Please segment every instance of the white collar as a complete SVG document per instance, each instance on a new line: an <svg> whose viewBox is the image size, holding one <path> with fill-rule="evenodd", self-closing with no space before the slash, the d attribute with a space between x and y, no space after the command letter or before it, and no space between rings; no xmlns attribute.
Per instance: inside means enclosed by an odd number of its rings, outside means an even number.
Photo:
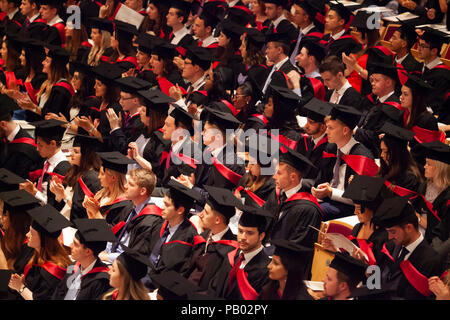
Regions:
<svg viewBox="0 0 450 320"><path fill-rule="evenodd" d="M185 136L182 140L180 140L174 144L173 144L172 148L172 152L176 152L177 153L182 150L179 150L184 142L185 142L188 137L189 136Z"/></svg>
<svg viewBox="0 0 450 320"><path fill-rule="evenodd" d="M200 78L193 83L192 86L194 90L195 91L199 89L205 82L205 74L203 74Z"/></svg>
<svg viewBox="0 0 450 320"><path fill-rule="evenodd" d="M232 7L233 7L240 1L238 0L232 0L234 1L227 2L229 8Z"/></svg>
<svg viewBox="0 0 450 320"><path fill-rule="evenodd" d="M343 30L334 35L331 35L331 39L332 38L335 40L339 39L345 32L345 29L343 29Z"/></svg>
<svg viewBox="0 0 450 320"><path fill-rule="evenodd" d="M220 147L216 148L213 150L211 152L212 155L217 158L217 157L224 148L225 148L226 144L225 144Z"/></svg>
<svg viewBox="0 0 450 320"><path fill-rule="evenodd" d="M56 15L51 21L47 22L48 25L53 26L58 23L63 22L63 20L58 16L60 15Z"/></svg>
<svg viewBox="0 0 450 320"><path fill-rule="evenodd" d="M273 21L273 24L275 28L278 26L281 21L286 19L285 14L284 16L284 12L282 15Z"/></svg>
<svg viewBox="0 0 450 320"><path fill-rule="evenodd" d="M94 266L97 261L97 259L95 259L89 266L81 271L81 274L83 276L84 276L92 270ZM81 270L81 266L80 269Z"/></svg>
<svg viewBox="0 0 450 320"><path fill-rule="evenodd" d="M382 103L384 103L390 96L394 94L394 91L393 91L389 93L388 94L382 97L379 97L379 101Z"/></svg>
<svg viewBox="0 0 450 320"><path fill-rule="evenodd" d="M60 162L63 161L67 161L67 157L64 154L61 149L51 157L47 159L47 161L50 165L55 166Z"/></svg>
<svg viewBox="0 0 450 320"><path fill-rule="evenodd" d="M345 92L348 88L352 87L348 80L346 80L345 84L338 90L333 90L342 97Z"/></svg>
<svg viewBox="0 0 450 320"><path fill-rule="evenodd" d="M407 246L405 247L408 251L408 253L405 257L404 260L407 260L412 253L417 247L424 239L423 235L420 232L420 235L418 239L417 239L413 242Z"/></svg>
<svg viewBox="0 0 450 320"><path fill-rule="evenodd" d="M202 42L202 47L206 47L212 44L217 42L218 41L217 38L216 38L211 35L209 37L205 38Z"/></svg>
<svg viewBox="0 0 450 320"><path fill-rule="evenodd" d="M321 76L319 72L319 69L315 69L315 70L307 74L305 74L305 77L310 78L316 78Z"/></svg>
<svg viewBox="0 0 450 320"><path fill-rule="evenodd" d="M250 262L250 260L258 254L264 249L264 246L261 245L259 248L249 253L244 253L244 260L241 266L242 269L244 266Z"/></svg>
<svg viewBox="0 0 450 320"><path fill-rule="evenodd" d="M287 61L289 60L289 57L285 57L285 58L274 65L273 68L275 68L275 70L279 70L282 65Z"/></svg>
<svg viewBox="0 0 450 320"><path fill-rule="evenodd" d="M286 197L286 199L288 199L295 194L301 189L302 184L302 180L300 180L300 183L296 186L290 189L285 191Z"/></svg>
<svg viewBox="0 0 450 320"><path fill-rule="evenodd" d="M30 24L31 23L35 21L39 16L39 12L33 16L30 18L29 19Z"/></svg>
<svg viewBox="0 0 450 320"><path fill-rule="evenodd" d="M305 29L300 28L300 32L301 31L303 35L306 35L310 30L314 28L315 24L314 26L314 23L311 23L311 24L304 28Z"/></svg>
<svg viewBox="0 0 450 320"><path fill-rule="evenodd" d="M314 145L316 145L326 134L326 133L325 131L322 135L315 139L313 138Z"/></svg>
<svg viewBox="0 0 450 320"><path fill-rule="evenodd" d="M354 145L358 143L352 136L351 138L347 144L340 148L339 149L343 154L348 155L350 151L353 147Z"/></svg>
<svg viewBox="0 0 450 320"><path fill-rule="evenodd" d="M12 20L14 16L19 10L19 8L16 8L16 10L8 14L7 14L10 20Z"/></svg>
<svg viewBox="0 0 450 320"><path fill-rule="evenodd" d="M227 226L224 230L213 235L212 234L212 239L213 241L217 241L221 240L225 233L229 230L229 226Z"/></svg>
<svg viewBox="0 0 450 320"><path fill-rule="evenodd" d="M170 235L172 235L176 232L179 227L184 221L184 220L182 221L178 224L174 226L171 227L169 222L168 224L167 225L167 226L169 230Z"/></svg>
<svg viewBox="0 0 450 320"><path fill-rule="evenodd" d="M189 31L184 25L181 29L175 32L173 32L173 36L174 36L171 42L173 44L178 44L185 35L189 34Z"/></svg>
<svg viewBox="0 0 450 320"><path fill-rule="evenodd" d="M408 52L406 55L401 58L398 58L396 55L395 60L396 62L401 64L409 54Z"/></svg>
<svg viewBox="0 0 450 320"><path fill-rule="evenodd" d="M435 59L430 62L426 65L424 66L427 67L428 69L432 69L434 68L438 65L442 64L442 63L439 57L436 57Z"/></svg>
<svg viewBox="0 0 450 320"><path fill-rule="evenodd" d="M18 133L20 129L20 127L17 123L15 128L11 133L11 134L7 136L7 140L10 142L14 140L15 137Z"/></svg>

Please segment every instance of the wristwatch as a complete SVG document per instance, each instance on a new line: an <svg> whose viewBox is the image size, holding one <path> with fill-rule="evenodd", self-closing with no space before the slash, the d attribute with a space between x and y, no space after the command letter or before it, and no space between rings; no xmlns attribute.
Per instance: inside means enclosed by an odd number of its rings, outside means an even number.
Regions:
<svg viewBox="0 0 450 320"><path fill-rule="evenodd" d="M26 287L24 284L18 291L20 293L22 293Z"/></svg>

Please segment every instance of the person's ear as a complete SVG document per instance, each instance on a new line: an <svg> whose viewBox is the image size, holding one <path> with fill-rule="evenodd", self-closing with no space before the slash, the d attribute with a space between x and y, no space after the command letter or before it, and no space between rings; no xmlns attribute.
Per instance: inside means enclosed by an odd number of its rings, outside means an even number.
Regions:
<svg viewBox="0 0 450 320"><path fill-rule="evenodd" d="M265 232L261 232L259 235L259 240L261 243L264 239L266 234Z"/></svg>
<svg viewBox="0 0 450 320"><path fill-rule="evenodd" d="M176 211L177 215L181 215L184 214L185 209L184 206L180 206L180 207L176 209Z"/></svg>

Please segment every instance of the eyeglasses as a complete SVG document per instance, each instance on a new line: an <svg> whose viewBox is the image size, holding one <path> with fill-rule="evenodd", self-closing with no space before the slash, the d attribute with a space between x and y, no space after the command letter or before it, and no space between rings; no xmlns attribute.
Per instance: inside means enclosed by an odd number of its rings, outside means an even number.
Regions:
<svg viewBox="0 0 450 320"><path fill-rule="evenodd" d="M418 44L418 48L419 47L424 49L429 48L431 47L425 44Z"/></svg>
<svg viewBox="0 0 450 320"><path fill-rule="evenodd" d="M135 97L131 97L125 98L121 96L120 99L121 100L125 100L123 101L132 99Z"/></svg>

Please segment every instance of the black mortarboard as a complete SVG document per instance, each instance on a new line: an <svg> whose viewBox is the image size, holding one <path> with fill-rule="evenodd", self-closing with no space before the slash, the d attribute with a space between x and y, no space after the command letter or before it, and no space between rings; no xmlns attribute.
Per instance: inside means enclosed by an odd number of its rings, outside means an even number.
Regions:
<svg viewBox="0 0 450 320"><path fill-rule="evenodd" d="M425 95L427 90L432 90L434 89L431 85L424 81L420 78L412 74L405 73L405 74L408 78L405 84L404 85L410 88L415 94L420 93L424 94Z"/></svg>
<svg viewBox="0 0 450 320"><path fill-rule="evenodd" d="M371 11L359 10L353 19L350 25L351 27L355 27L359 30L373 30L377 27L377 23L371 23L369 29L368 22L372 20L370 20L373 14Z"/></svg>
<svg viewBox="0 0 450 320"><path fill-rule="evenodd" d="M334 120L338 119L339 120L349 127L349 128L353 130L355 128L359 121L362 114L361 112L354 108L353 107L335 104L333 104L333 107L330 114L331 115L331 119Z"/></svg>
<svg viewBox="0 0 450 320"><path fill-rule="evenodd" d="M187 187L174 179L170 179L167 185L170 189L170 193L171 197L175 196L181 199L184 199L189 198L190 200L199 202L203 199L202 198L201 194L195 190Z"/></svg>
<svg viewBox="0 0 450 320"><path fill-rule="evenodd" d="M11 270L4 269L0 269L0 292L5 292L5 293L9 291L9 284L11 276L13 273L13 271Z"/></svg>
<svg viewBox="0 0 450 320"><path fill-rule="evenodd" d="M351 279L359 280L361 281L365 280L365 271L368 266L361 261L352 257L346 253L336 252L334 259L330 263L329 267L334 269L346 275Z"/></svg>
<svg viewBox="0 0 450 320"><path fill-rule="evenodd" d="M116 258L125 268L133 279L134 281L138 281L147 275L148 267L152 267L150 260L145 256L140 253L136 250L128 247L122 244L120 244L123 250L123 252Z"/></svg>
<svg viewBox="0 0 450 320"><path fill-rule="evenodd" d="M277 157L279 149L279 143L267 135L257 134L249 137L245 142L245 147L248 152L249 157L255 160L261 168L269 168L276 169L272 167L274 158ZM268 175L266 172L264 175Z"/></svg>
<svg viewBox="0 0 450 320"><path fill-rule="evenodd" d="M114 30L116 33L116 38L117 36L121 37L126 38L131 40L132 39L134 35L138 35L139 33L135 25L130 24L122 21L116 20L113 21L114 26Z"/></svg>
<svg viewBox="0 0 450 320"><path fill-rule="evenodd" d="M96 18L90 18L91 23L91 28L95 28L101 30L107 31L111 34L113 34L114 29L114 25L113 22L107 19L105 19L94 17Z"/></svg>
<svg viewBox="0 0 450 320"><path fill-rule="evenodd" d="M71 226L70 221L64 217L61 213L52 206L48 204L37 207L27 211L33 220L32 225L35 230L45 234L53 238L59 237L61 230L67 227Z"/></svg>
<svg viewBox="0 0 450 320"><path fill-rule="evenodd" d="M181 274L172 270L171 270L160 273L151 276L153 284L154 282L158 288L158 294L165 300L191 300L192 295L201 289L191 281L182 276Z"/></svg>
<svg viewBox="0 0 450 320"><path fill-rule="evenodd" d="M224 216L228 219L234 216L236 212L235 208L239 205L239 201L230 190L223 188L214 187L205 185L205 189L208 193L208 198L206 202L210 205L212 209L218 212Z"/></svg>
<svg viewBox="0 0 450 320"><path fill-rule="evenodd" d="M91 66L85 63L77 61L71 61L69 64L69 70L72 75L73 75L75 71L77 71L85 76L89 76L90 72L91 72L92 68Z"/></svg>
<svg viewBox="0 0 450 320"><path fill-rule="evenodd" d="M266 43L273 42L278 42L290 45L290 38L288 34L286 33L269 33L271 34L266 34L266 40L265 38Z"/></svg>
<svg viewBox="0 0 450 320"><path fill-rule="evenodd" d="M0 113L0 120L5 119L10 117L8 116L12 116L12 113L19 108L16 102L11 98L5 94L0 94L0 104L1 108Z"/></svg>
<svg viewBox="0 0 450 320"><path fill-rule="evenodd" d="M384 187L385 179L380 177L375 177L359 175L355 175L353 179L346 189L342 197L350 199L356 203L360 203L371 202L377 200L381 192Z"/></svg>
<svg viewBox="0 0 450 320"><path fill-rule="evenodd" d="M7 32L6 35L6 39L8 46L10 46L14 48L18 53L20 53L23 45L23 41L21 36L17 33L16 32L12 33L11 32Z"/></svg>
<svg viewBox="0 0 450 320"><path fill-rule="evenodd" d="M169 6L169 8L175 8L182 11L183 12L188 16L191 10L191 3L181 0L171 0Z"/></svg>
<svg viewBox="0 0 450 320"><path fill-rule="evenodd" d="M402 38L406 38L408 45L408 47L412 47L415 43L417 40L418 35L415 30L415 27L406 21L405 21L398 19L401 25L398 30L399 31Z"/></svg>
<svg viewBox="0 0 450 320"><path fill-rule="evenodd" d="M398 69L394 66L390 64L382 63L370 63L367 69L369 74L369 76L373 74L382 74L388 77L389 77L397 82L399 81L398 76Z"/></svg>
<svg viewBox="0 0 450 320"><path fill-rule="evenodd" d="M137 92L140 96L144 98L147 111L146 112L148 116L150 109L152 109L166 115L169 108L169 104L175 102L175 99L172 98L164 93L160 90L155 88L156 89L145 90L141 90Z"/></svg>
<svg viewBox="0 0 450 320"><path fill-rule="evenodd" d="M270 84L269 87L270 90L268 90L267 95L272 96L274 105L276 112L291 112L295 110L298 106L301 98L291 90L286 87Z"/></svg>
<svg viewBox="0 0 450 320"><path fill-rule="evenodd" d="M80 147L82 156L83 155L85 155L87 151L92 150L92 151L96 151L101 145L101 143L97 137L87 135L77 134L74 138L73 146L76 147Z"/></svg>
<svg viewBox="0 0 450 320"><path fill-rule="evenodd" d="M115 80L116 85L120 87L121 91L124 92L132 94L136 94L138 90L146 90L150 88L152 84L151 83L139 78L133 77L123 77Z"/></svg>
<svg viewBox="0 0 450 320"><path fill-rule="evenodd" d="M414 154L419 154L425 157L430 159L439 161L450 165L450 146L440 141L435 141L431 142L421 143L414 146L411 151Z"/></svg>
<svg viewBox="0 0 450 320"><path fill-rule="evenodd" d="M186 126L189 131L193 131L193 127L192 120L194 119L193 115L192 115L182 108L174 104L174 108L170 114L170 116L174 118L177 121L179 121Z"/></svg>
<svg viewBox="0 0 450 320"><path fill-rule="evenodd" d="M5 191L9 191L18 190L19 188L19 184L25 182L25 181L26 180L5 168L0 168L0 190Z"/></svg>
<svg viewBox="0 0 450 320"><path fill-rule="evenodd" d="M163 43L163 41L161 38L145 33L141 33L136 40L136 44L138 45L138 50L147 54L150 55L154 48L159 45Z"/></svg>
<svg viewBox="0 0 450 320"><path fill-rule="evenodd" d="M222 102L215 102L204 108L200 119L205 120L214 125L218 126L221 130L232 129L236 129L241 122L233 116L233 114L226 109L230 109ZM222 103L223 107L217 105ZM215 108L221 108L221 111Z"/></svg>
<svg viewBox="0 0 450 320"><path fill-rule="evenodd" d="M320 64L325 57L326 55L326 49L320 42L316 40L312 37L305 37L301 40L300 47L305 47L308 51L308 55L313 56L314 56L318 63Z"/></svg>
<svg viewBox="0 0 450 320"><path fill-rule="evenodd" d="M275 247L274 255L283 256L287 255L292 257L296 257L300 259L306 255L308 255L312 254L314 250L312 248L306 247L294 242L290 241L286 239L280 239L275 239L271 240L271 245L274 245Z"/></svg>
<svg viewBox="0 0 450 320"><path fill-rule="evenodd" d="M203 105L201 106L205 106L208 102L209 101L208 98L207 91L195 91L191 93L192 94L188 97L188 101L197 105L198 106Z"/></svg>
<svg viewBox="0 0 450 320"><path fill-rule="evenodd" d="M49 139L57 141L61 141L65 132L65 128L60 125L67 123L58 120L52 119L47 120L43 120L30 123L35 127L35 138L40 137Z"/></svg>
<svg viewBox="0 0 450 320"><path fill-rule="evenodd" d="M96 67L92 69L92 73L96 79L107 85L114 85L114 80L121 77L123 72L124 72L122 68L118 65L105 62L102 62Z"/></svg>
<svg viewBox="0 0 450 320"><path fill-rule="evenodd" d="M62 64L64 64L64 65L68 63L70 58L70 53L66 50L63 48L59 46L48 45L46 46L49 50L47 55L54 60L56 60Z"/></svg>
<svg viewBox="0 0 450 320"><path fill-rule="evenodd" d="M255 28L246 28L245 31L248 42L254 44L256 47L261 49L264 45L266 43L266 39L264 33Z"/></svg>
<svg viewBox="0 0 450 320"><path fill-rule="evenodd" d="M210 68L211 63L213 56L211 49L199 47L200 46L189 46L188 48L187 46L187 51L186 58L189 58L192 62L193 65L197 65L203 69L204 70L206 70Z"/></svg>
<svg viewBox="0 0 450 320"><path fill-rule="evenodd" d="M25 211L33 208L39 205L40 201L36 198L24 190L14 190L12 191L0 192L0 197L4 202L4 210L7 210L11 212L18 211Z"/></svg>
<svg viewBox="0 0 450 320"><path fill-rule="evenodd" d="M254 16L250 9L248 7L241 5L236 5L228 8L228 13L227 20L231 20L241 26L244 27L250 22L254 20Z"/></svg>
<svg viewBox="0 0 450 320"><path fill-rule="evenodd" d="M406 222L410 222L417 221L414 208L408 203L408 199L404 197L395 196L390 198L385 199L380 205L374 214L372 221L377 225L383 228L388 228L399 225Z"/></svg>
<svg viewBox="0 0 450 320"><path fill-rule="evenodd" d="M177 51L175 50L176 46L167 42L163 42L161 43L156 45L153 49L152 54L156 55L161 58L167 58L172 59L177 55Z"/></svg>
<svg viewBox="0 0 450 320"><path fill-rule="evenodd" d="M245 32L245 28L244 28L240 25L229 19L225 19L220 25L220 29L228 38L232 38L239 39L241 35Z"/></svg>
<svg viewBox="0 0 450 320"><path fill-rule="evenodd" d="M289 3L287 0L263 0L264 3L272 3L276 5L277 6L281 6L286 9L288 9Z"/></svg>
<svg viewBox="0 0 450 320"><path fill-rule="evenodd" d="M127 173L128 164L136 163L135 162L135 161L128 158L120 152L115 151L113 152L98 152L98 154L101 158L103 167L106 168L125 174Z"/></svg>
<svg viewBox="0 0 450 320"><path fill-rule="evenodd" d="M75 235L80 241L84 246L92 250L95 255L104 250L107 242L113 242L117 240L106 220L102 219L89 219L78 219L74 220L75 227L78 231Z"/></svg>
<svg viewBox="0 0 450 320"><path fill-rule="evenodd" d="M268 222L268 218L273 218L272 213L262 208L254 206L250 206L242 204L241 203L238 207L242 212L241 216L239 220L239 225L246 227L257 227L260 232L265 232L267 228Z"/></svg>
<svg viewBox="0 0 450 320"><path fill-rule="evenodd" d="M324 118L329 115L332 109L332 105L328 103L313 97L303 108L305 112L306 117L316 122L324 122Z"/></svg>
<svg viewBox="0 0 450 320"><path fill-rule="evenodd" d="M59 8L61 4L61 1L59 0L38 0L39 5L47 5L57 8Z"/></svg>
<svg viewBox="0 0 450 320"><path fill-rule="evenodd" d="M297 0L293 3L295 4L302 8L308 15L311 21L317 21L316 19L317 13L318 13L322 14L321 10L317 7L316 8L316 4L309 0L303 0L301 1Z"/></svg>
<svg viewBox="0 0 450 320"><path fill-rule="evenodd" d="M283 146L280 151L279 162L281 163L282 162L288 164L302 173L304 173L311 167L315 168L314 164L306 157L300 153L288 147L284 146Z"/></svg>
<svg viewBox="0 0 450 320"><path fill-rule="evenodd" d="M330 9L328 10L332 10L336 12L337 12L340 17L345 20L346 23L348 23L353 15L351 11L341 3L337 1L335 2L337 3L330 3Z"/></svg>
<svg viewBox="0 0 450 320"><path fill-rule="evenodd" d="M439 48L438 54L440 51L440 49L444 43L448 43L449 39L447 34L440 31L432 28L428 26L424 26L419 28L425 31L420 37L422 39L426 42L435 46Z"/></svg>
<svg viewBox="0 0 450 320"><path fill-rule="evenodd" d="M416 133L401 127L394 125L390 122L386 121L380 129L380 133L384 133L398 140L405 142L411 141Z"/></svg>

